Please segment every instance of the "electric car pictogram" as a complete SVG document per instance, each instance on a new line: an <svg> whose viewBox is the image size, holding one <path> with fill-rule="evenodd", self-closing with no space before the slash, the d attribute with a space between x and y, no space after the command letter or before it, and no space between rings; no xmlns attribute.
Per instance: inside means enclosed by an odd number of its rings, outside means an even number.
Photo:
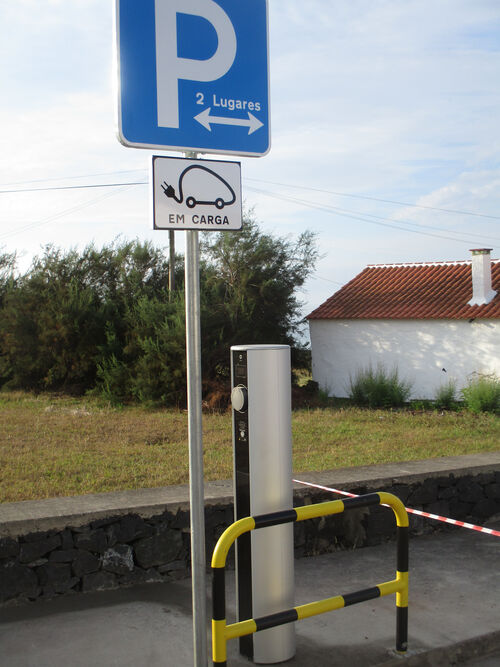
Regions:
<svg viewBox="0 0 500 667"><path fill-rule="evenodd" d="M200 165L191 165L184 170L180 175L178 185L178 197L173 186L163 181L161 186L166 196L173 199L181 205L184 201L188 208L193 208L198 205L205 205L214 206L219 210L234 203L237 198L233 189L220 175L208 168ZM210 179L205 179L210 191L216 193L217 196L208 198L194 182L190 188L190 180L188 175L194 171L202 171L208 173ZM190 194L184 199L185 192Z"/></svg>

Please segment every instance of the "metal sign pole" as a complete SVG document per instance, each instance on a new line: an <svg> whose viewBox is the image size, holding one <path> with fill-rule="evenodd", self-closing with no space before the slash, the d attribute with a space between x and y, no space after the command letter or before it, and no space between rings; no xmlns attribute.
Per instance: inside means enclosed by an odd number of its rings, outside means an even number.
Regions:
<svg viewBox="0 0 500 667"><path fill-rule="evenodd" d="M158 0L148 3L149 11L139 11L138 4L125 0L115 0L115 26L118 62L118 137L126 147L184 151L187 158L197 159L197 152L257 156L265 155L270 147L269 106L268 0L254 0L251 4L226 0L189 0L189 13L202 19L182 27L176 18L183 10L180 0L165 2ZM218 167L214 170L207 166L188 174L210 174L225 187L229 197L214 192L215 200L197 199L192 193L184 200L189 211L174 208L156 229L174 229L173 225L186 230L185 276L187 381L188 391L192 571L194 655L195 667L207 667L204 503L201 397L201 354L199 256L198 230L241 229L241 174L238 170L238 183L234 183L235 167ZM188 41L206 45L206 28L199 25L207 22L211 25L217 36L217 47L210 57L204 59L179 57L176 44ZM244 114L210 115L211 98L244 99L249 102ZM153 158L153 209L160 200L163 213L167 199L182 204L183 196L172 182L157 183L166 196L157 201L154 186L155 155ZM178 85L181 80L196 81L196 101L190 88ZM182 172L176 182L182 186ZM226 132L228 123L234 131Z"/></svg>
<svg viewBox="0 0 500 667"><path fill-rule="evenodd" d="M175 289L175 234L174 230L169 230L169 301L171 301L173 297L173 293Z"/></svg>
<svg viewBox="0 0 500 667"><path fill-rule="evenodd" d="M187 384L189 439L190 497L191 534L192 604L193 628L194 667L207 667L206 559L205 544L204 491L202 428L201 338L200 315L199 247L198 231L188 230L186 234L185 269L186 332ZM196 158L196 154L187 153L185 157Z"/></svg>

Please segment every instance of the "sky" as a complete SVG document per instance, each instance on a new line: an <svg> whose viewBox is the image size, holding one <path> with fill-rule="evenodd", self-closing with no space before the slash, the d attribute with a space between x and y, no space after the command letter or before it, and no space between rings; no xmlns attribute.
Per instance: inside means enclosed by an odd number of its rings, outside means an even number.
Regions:
<svg viewBox="0 0 500 667"><path fill-rule="evenodd" d="M316 232L321 258L299 295L306 315L369 264L469 259L471 248L493 248L492 257L500 256L500 1L486 0L269 0L271 151L262 158L241 158L243 199L265 232L295 240L304 229ZM150 191L147 183L152 151L121 146L116 137L116 90L112 0L18 0L0 3L0 251L18 253L20 270L25 270L47 243L66 249L110 243L115 238L147 240L167 247L167 233L153 228L150 219ZM51 190L63 186L91 186L118 183L124 186ZM184 232L176 233L176 248L183 252Z"/></svg>

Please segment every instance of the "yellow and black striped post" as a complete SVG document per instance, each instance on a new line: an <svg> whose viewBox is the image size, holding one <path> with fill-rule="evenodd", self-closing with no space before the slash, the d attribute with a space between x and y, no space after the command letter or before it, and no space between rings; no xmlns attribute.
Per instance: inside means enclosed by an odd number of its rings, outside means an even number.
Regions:
<svg viewBox="0 0 500 667"><path fill-rule="evenodd" d="M330 611L387 595L396 594L397 617L396 622L396 651L404 653L407 649L408 607L408 525L408 516L403 504L396 496L383 491L345 500L338 500L306 506L290 510L243 518L229 526L220 538L214 550L212 561L213 585L212 644L214 666L224 666L228 663L226 646L228 640ZM392 508L397 520L397 570L395 579L366 589L302 605L260 618L250 619L227 625L225 607L225 564L229 548L240 535L252 530L265 527L341 513L346 510L370 506L378 504L387 505Z"/></svg>

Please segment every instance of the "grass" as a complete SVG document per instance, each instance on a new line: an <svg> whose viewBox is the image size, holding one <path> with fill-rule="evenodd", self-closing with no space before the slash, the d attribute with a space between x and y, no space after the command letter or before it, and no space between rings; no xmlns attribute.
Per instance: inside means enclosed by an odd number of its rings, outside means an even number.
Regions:
<svg viewBox="0 0 500 667"><path fill-rule="evenodd" d="M79 399L48 395L35 395L18 392L0 392L0 502L12 501L188 483L187 413L176 410L145 409L137 406L118 408L107 405L94 398ZM318 408L293 412L294 471L300 472L497 450L500 439L500 418L489 414L475 414L465 411L447 413L429 412L366 410L354 408ZM227 414L205 414L203 419L205 475L207 480L231 478L232 472L231 416Z"/></svg>

